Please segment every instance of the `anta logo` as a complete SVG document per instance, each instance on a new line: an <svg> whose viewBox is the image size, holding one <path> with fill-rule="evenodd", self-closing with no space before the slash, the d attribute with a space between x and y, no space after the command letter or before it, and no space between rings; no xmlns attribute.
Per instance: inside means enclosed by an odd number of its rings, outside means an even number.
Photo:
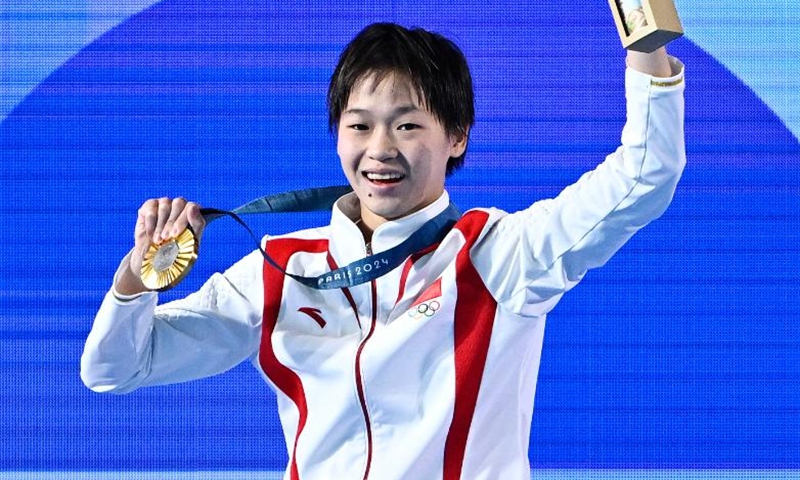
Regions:
<svg viewBox="0 0 800 480"><path fill-rule="evenodd" d="M322 318L320 309L309 307L302 307L297 310L307 315L315 321L320 327L320 328L324 328L327 322Z"/></svg>
<svg viewBox="0 0 800 480"><path fill-rule="evenodd" d="M407 311L408 316L416 320L420 320L431 317L441 308L441 304L439 300L442 296L441 287L441 278L439 278L420 295L409 310Z"/></svg>

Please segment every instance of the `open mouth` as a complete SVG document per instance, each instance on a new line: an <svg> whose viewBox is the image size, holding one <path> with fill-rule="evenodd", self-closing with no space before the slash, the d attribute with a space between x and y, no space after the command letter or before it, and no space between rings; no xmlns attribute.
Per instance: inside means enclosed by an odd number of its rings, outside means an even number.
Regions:
<svg viewBox="0 0 800 480"><path fill-rule="evenodd" d="M398 183L405 178L404 174L395 172L387 173L363 172L364 177L368 179L370 182L381 185L388 185Z"/></svg>

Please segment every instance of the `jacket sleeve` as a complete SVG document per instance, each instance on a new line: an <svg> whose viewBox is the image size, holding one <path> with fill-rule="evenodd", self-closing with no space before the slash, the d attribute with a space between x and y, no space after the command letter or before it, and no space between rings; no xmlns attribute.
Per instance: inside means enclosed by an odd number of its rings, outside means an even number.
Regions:
<svg viewBox="0 0 800 480"><path fill-rule="evenodd" d="M238 262L222 274L215 274L196 292L183 299L157 306L158 295L153 292L130 298L122 298L112 290L106 294L87 339L81 361L81 377L85 385L96 392L127 393L140 387L181 382L210 376L226 371L257 352L260 339L263 298L262 261L257 251Z"/></svg>
<svg viewBox="0 0 800 480"><path fill-rule="evenodd" d="M472 249L472 259L490 291L505 308L523 316L536 316L544 314L554 307L562 294L577 284L589 269L603 265L636 231L663 213L670 202L686 161L684 135L683 65L676 58L670 58L674 76L666 79L652 77L628 68L625 75L627 107L627 120L621 136L621 146L594 170L584 174L576 183L566 188L556 198L539 201L525 210L508 215L495 211L491 216L502 217L493 223L484 238Z"/></svg>

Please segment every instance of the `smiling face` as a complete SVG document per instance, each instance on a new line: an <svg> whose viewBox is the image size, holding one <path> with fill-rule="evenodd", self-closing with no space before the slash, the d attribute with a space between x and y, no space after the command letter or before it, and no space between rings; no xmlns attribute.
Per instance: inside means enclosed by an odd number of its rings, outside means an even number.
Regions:
<svg viewBox="0 0 800 480"><path fill-rule="evenodd" d="M466 135L455 137L448 134L434 115L430 113L407 78L391 73L380 78L373 74L367 75L354 85L338 123L338 140L337 149L343 170L360 201L362 223L370 232L386 221L403 217L430 205L443 193L448 159L462 155L466 148Z"/></svg>

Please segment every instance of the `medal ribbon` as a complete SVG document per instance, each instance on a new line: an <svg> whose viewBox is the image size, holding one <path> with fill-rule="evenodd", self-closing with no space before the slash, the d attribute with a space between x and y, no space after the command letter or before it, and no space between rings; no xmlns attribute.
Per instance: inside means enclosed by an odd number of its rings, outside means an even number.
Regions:
<svg viewBox="0 0 800 480"><path fill-rule="evenodd" d="M293 191L262 197L229 211L203 207L201 211L208 223L223 216L229 216L246 229L254 241L258 249L267 262L285 275L311 288L322 290L345 288L365 283L384 275L398 266L412 254L442 240L447 233L460 217L460 213L452 202L443 212L428 221L408 238L397 246L383 252L369 256L319 276L309 277L289 273L274 261L261 246L259 241L251 229L238 215L246 214L291 212L304 212L324 210L330 210L338 198L353 190L348 186L336 186Z"/></svg>

